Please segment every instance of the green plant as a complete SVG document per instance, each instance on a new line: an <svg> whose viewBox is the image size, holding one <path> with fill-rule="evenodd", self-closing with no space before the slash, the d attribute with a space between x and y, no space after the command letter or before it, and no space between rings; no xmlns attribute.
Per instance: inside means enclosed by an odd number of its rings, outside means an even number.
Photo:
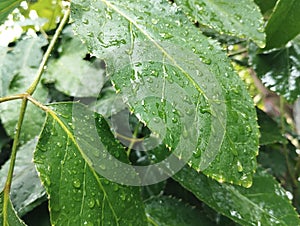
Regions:
<svg viewBox="0 0 300 226"><path fill-rule="evenodd" d="M300 4L295 1L222 1L190 0L110 1L106 0L90 1L75 0L70 3L65 1L43 1L22 3L17 11L12 11L21 1L4 1L0 2L1 24L8 15L14 15L14 20L23 22L22 30L28 32L7 46L1 47L0 80L1 155L11 148L10 160L3 165L0 174L0 184L3 189L0 195L0 221L2 225L25 225L19 216L29 224L35 224L27 215L48 201L51 225L299 225L298 211L299 182L298 137L287 108L286 100L293 103L300 95L299 80L299 14ZM260 105L268 103L268 94L277 97L260 84L258 91L254 85L249 72L255 72L268 87L279 94L280 106L272 102L274 108L278 107L274 119L255 107L249 92L253 95L261 93L267 97L261 99ZM249 90L239 77L237 71L250 83ZM48 224L47 216L40 219L39 225ZM38 16L36 20L32 15L33 9ZM56 18L62 17L58 25ZM17 104L16 100L21 100L21 106Z"/></svg>

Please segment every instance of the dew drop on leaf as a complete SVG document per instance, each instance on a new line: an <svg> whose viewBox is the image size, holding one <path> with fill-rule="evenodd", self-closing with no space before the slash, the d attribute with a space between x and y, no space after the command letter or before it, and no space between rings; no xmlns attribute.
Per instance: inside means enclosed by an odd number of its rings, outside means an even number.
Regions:
<svg viewBox="0 0 300 226"><path fill-rule="evenodd" d="M79 188L80 188L81 184L79 180L77 179L75 180L74 180L72 184L74 186L72 187Z"/></svg>
<svg viewBox="0 0 300 226"><path fill-rule="evenodd" d="M95 205L95 200L94 199L90 199L89 198L88 203L89 208L93 208Z"/></svg>
<svg viewBox="0 0 300 226"><path fill-rule="evenodd" d="M240 161L239 162L238 160L237 165L238 172L242 172L243 171L243 167Z"/></svg>

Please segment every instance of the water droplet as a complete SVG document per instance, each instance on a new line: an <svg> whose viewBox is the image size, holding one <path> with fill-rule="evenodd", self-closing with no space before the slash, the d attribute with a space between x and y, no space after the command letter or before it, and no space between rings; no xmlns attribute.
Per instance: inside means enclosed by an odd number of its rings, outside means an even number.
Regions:
<svg viewBox="0 0 300 226"><path fill-rule="evenodd" d="M61 142L57 142L57 146L60 148L63 146Z"/></svg>
<svg viewBox="0 0 300 226"><path fill-rule="evenodd" d="M243 170L243 169L242 165L240 161L237 161L237 166L238 172L242 172Z"/></svg>
<svg viewBox="0 0 300 226"><path fill-rule="evenodd" d="M120 196L121 200L125 201L126 199L126 195L125 194L121 194Z"/></svg>
<svg viewBox="0 0 300 226"><path fill-rule="evenodd" d="M197 150L193 152L193 157L195 158L199 158L201 156L201 152L198 148Z"/></svg>
<svg viewBox="0 0 300 226"><path fill-rule="evenodd" d="M87 25L89 23L88 19L84 18L83 20L82 18L82 23Z"/></svg>
<svg viewBox="0 0 300 226"><path fill-rule="evenodd" d="M152 24L156 25L159 21L158 19L152 18L151 20Z"/></svg>
<svg viewBox="0 0 300 226"><path fill-rule="evenodd" d="M95 205L95 200L94 199L90 199L89 198L88 203L89 208L93 208Z"/></svg>
<svg viewBox="0 0 300 226"><path fill-rule="evenodd" d="M50 178L46 176L45 178L44 176L44 181L46 184L46 186L50 186L51 185L51 181Z"/></svg>
<svg viewBox="0 0 300 226"><path fill-rule="evenodd" d="M188 116L192 116L194 112L194 109L190 108L191 109L186 109L186 113Z"/></svg>
<svg viewBox="0 0 300 226"><path fill-rule="evenodd" d="M178 119L174 117L172 117L172 121L173 123L177 123L178 121Z"/></svg>
<svg viewBox="0 0 300 226"><path fill-rule="evenodd" d="M80 188L81 184L79 179L77 179L72 182L74 183L72 183L75 188Z"/></svg>

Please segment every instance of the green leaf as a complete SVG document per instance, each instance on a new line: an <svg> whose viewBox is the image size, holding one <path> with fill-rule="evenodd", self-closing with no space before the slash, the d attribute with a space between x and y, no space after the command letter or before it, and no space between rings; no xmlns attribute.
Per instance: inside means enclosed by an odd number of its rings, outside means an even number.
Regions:
<svg viewBox="0 0 300 226"><path fill-rule="evenodd" d="M300 95L300 50L299 52L300 44L300 36L297 36L291 43L290 45L284 48L266 53L258 54L256 52L256 48L254 45L250 46L250 59L254 69L259 77L262 81L264 85L271 89L271 90L284 97L288 102L294 102Z"/></svg>
<svg viewBox="0 0 300 226"><path fill-rule="evenodd" d="M236 36L242 38L249 38L251 39L260 46L264 48L265 42L265 36L263 32L263 19L259 9L255 3L251 0L244 0L238 1L232 0L210 1L212 0L175 0L178 6L185 12L194 20L199 22L199 23L214 29L218 32Z"/></svg>
<svg viewBox="0 0 300 226"><path fill-rule="evenodd" d="M158 197L160 198L151 199L146 202L146 211L149 221L152 225L169 226L178 226L176 225L185 226L197 226L199 225L212 226L216 224L210 220L210 219L198 210L190 206L175 198L163 196L165 197Z"/></svg>
<svg viewBox="0 0 300 226"><path fill-rule="evenodd" d="M103 118L95 113L95 118L89 118L89 110L82 105L75 103L63 103L50 105L53 110L48 110L47 118L36 149L34 157L34 161L43 183L49 196L51 220L53 225L146 225L146 218L139 188L137 187L123 186L110 181L104 177L96 173L93 167L97 168L101 168L103 173L107 172L111 175L117 174L121 177L127 176L126 171L122 171L118 170L118 165L109 165L113 158L109 153L117 157L126 162L126 155L124 150L114 139L107 124ZM93 125L97 131L94 135Z"/></svg>
<svg viewBox="0 0 300 226"><path fill-rule="evenodd" d="M104 84L105 80L104 70L102 66L102 62L96 59L92 62L83 59L86 57L87 51L86 46L82 44L78 38L73 36L71 28L69 28L64 30L64 35L62 41L62 45L60 46L61 56L57 59L53 60L49 62L45 77L47 81L55 82L55 87L60 91L70 96L83 97L93 96L97 97L99 94Z"/></svg>
<svg viewBox="0 0 300 226"><path fill-rule="evenodd" d="M44 189L41 184L34 165L32 161L33 152L37 143L37 139L33 139L24 145L19 148L15 164L14 172L13 181L11 189L11 200L14 205L14 207L19 216L23 216L27 213L46 200L46 194ZM0 172L0 188L2 189L4 186L8 172L10 162L8 161L2 168Z"/></svg>
<svg viewBox="0 0 300 226"><path fill-rule="evenodd" d="M181 184L181 185L190 191L199 199L220 213L228 217L242 225L287 225L299 225L300 221L296 212L290 201L287 197L285 192L272 176L261 170L254 174L252 187L248 188L245 188L224 183L219 183L203 175L196 172L189 168L186 167L181 171L172 177Z"/></svg>
<svg viewBox="0 0 300 226"><path fill-rule="evenodd" d="M201 34L175 5L171 5L164 1L155 0L147 1L88 1L74 0L72 4L72 16L75 31L87 46L92 55L106 60L108 74L112 76L112 80L118 93L129 106L132 112L151 129L153 133L172 150L174 154L180 157L182 162L173 164L172 172L177 171L182 167L182 163L188 162L196 169L221 181L229 181L246 186L251 186L251 176L256 166L255 157L258 151L258 133L255 110L251 99L243 83L233 71L228 60L218 44Z"/></svg>
<svg viewBox="0 0 300 226"><path fill-rule="evenodd" d="M262 13L265 14L270 14L270 11L271 13L273 9L276 4L276 2L279 0L254 0L256 4L260 7Z"/></svg>
<svg viewBox="0 0 300 226"><path fill-rule="evenodd" d="M43 52L41 48L47 44L47 41L43 37L29 38L19 41L12 51L7 51L3 62L1 62L0 75L0 79L2 82L2 92L1 94L6 96L15 94L24 93L29 86L33 82L41 60ZM44 114L41 110L29 103L27 109L22 127L21 142L28 141L40 133L44 119ZM14 136L15 127L19 116L20 107L19 103L3 102L0 106L0 116L3 124L8 134L12 137ZM45 88L39 85L33 97L38 97L41 102L45 102L47 98L47 92Z"/></svg>
<svg viewBox="0 0 300 226"><path fill-rule="evenodd" d="M299 15L300 7L300 1L296 0L279 0L276 5L274 10L267 24L265 29L266 35L266 45L265 49L268 50L274 48L278 48L282 47L289 41L293 39L296 35L300 33L300 13Z"/></svg>
<svg viewBox="0 0 300 226"><path fill-rule="evenodd" d="M2 191L0 194L0 225L4 225L7 226L11 225L16 226L23 226L25 225L22 221L17 215L14 209L10 200L9 198L8 203L8 205L6 209L3 209L4 198L4 194ZM4 222L4 212L6 213L7 219L6 218Z"/></svg>
<svg viewBox="0 0 300 226"><path fill-rule="evenodd" d="M286 143L287 141L287 139L281 134L280 129L277 123L264 112L261 110L257 108L258 123L260 127L260 131L261 135L259 143L261 144L259 145L265 145L279 142L280 143Z"/></svg>
<svg viewBox="0 0 300 226"><path fill-rule="evenodd" d="M46 18L47 22L43 25L43 29L47 31L47 30L51 30L56 28L58 22L60 17L63 15L62 8L62 1L60 0L44 0L42 1L37 1L28 5L28 11L27 9L28 14L29 14L31 10L35 10L37 14L40 18Z"/></svg>
<svg viewBox="0 0 300 226"><path fill-rule="evenodd" d="M23 0L1 0L0 5L0 24L2 24L6 19L9 14L16 8L17 8L22 1Z"/></svg>

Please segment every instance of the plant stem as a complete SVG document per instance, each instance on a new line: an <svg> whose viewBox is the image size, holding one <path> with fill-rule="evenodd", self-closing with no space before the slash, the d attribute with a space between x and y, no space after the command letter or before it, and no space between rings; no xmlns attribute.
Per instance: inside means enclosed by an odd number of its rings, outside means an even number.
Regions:
<svg viewBox="0 0 300 226"><path fill-rule="evenodd" d="M14 95L3 97L0 98L0 103L13 100L20 99L24 99L22 98L26 97L26 94L16 94Z"/></svg>
<svg viewBox="0 0 300 226"><path fill-rule="evenodd" d="M37 75L35 79L26 92L31 95L33 94L42 76L46 64L52 50L59 36L68 20L70 13L70 8L69 6L66 10L66 13L65 13L63 18L57 29L43 57L42 62L41 62L38 70Z"/></svg>
<svg viewBox="0 0 300 226"><path fill-rule="evenodd" d="M26 96L24 96L22 102L21 108L17 125L15 132L11 156L10 164L8 174L5 185L4 189L3 212L3 225L10 225L6 222L8 218L7 213L8 215L7 211L11 186L16 157L17 149L19 141L20 133L25 114L26 109L28 100L27 100Z"/></svg>

